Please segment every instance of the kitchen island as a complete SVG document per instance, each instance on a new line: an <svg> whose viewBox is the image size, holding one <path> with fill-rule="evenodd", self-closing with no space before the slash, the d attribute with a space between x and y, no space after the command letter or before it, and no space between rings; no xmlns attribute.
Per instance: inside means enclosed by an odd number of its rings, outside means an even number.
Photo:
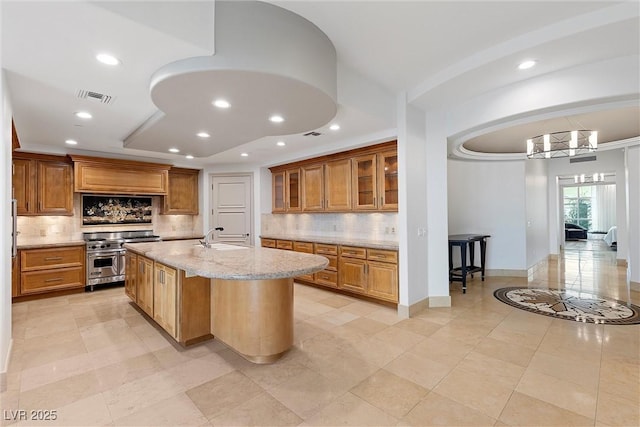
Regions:
<svg viewBox="0 0 640 427"><path fill-rule="evenodd" d="M257 247L238 246L218 243L205 247L196 240L124 244L130 258L127 264L127 281L136 288L127 293L142 309L180 343L197 342L191 336L214 336L254 363L270 363L280 358L293 344L293 277L320 271L327 266L328 260L321 256ZM203 328L208 328L208 334L203 334ZM132 266L132 257L138 258Z"/></svg>

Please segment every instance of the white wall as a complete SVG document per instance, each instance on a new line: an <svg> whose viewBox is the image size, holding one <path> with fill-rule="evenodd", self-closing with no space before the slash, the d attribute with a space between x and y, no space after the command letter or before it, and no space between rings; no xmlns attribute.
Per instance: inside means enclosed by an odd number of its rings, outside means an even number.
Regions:
<svg viewBox="0 0 640 427"><path fill-rule="evenodd" d="M520 273L527 269L526 238L525 185L525 161L498 162L494 161L470 161L449 160L447 165L448 211L448 234L479 233L492 235L487 244L487 255L485 268L491 270L516 270Z"/></svg>
<svg viewBox="0 0 640 427"><path fill-rule="evenodd" d="M547 258L549 253L548 246L548 231L549 225L547 199L548 188L547 167L545 160L528 160L525 162L526 226L526 252L527 268L530 268L537 263Z"/></svg>
<svg viewBox="0 0 640 427"><path fill-rule="evenodd" d="M446 122L440 114L430 111L426 115L426 147L427 153L424 166L427 176L426 180L427 202L427 228L428 258L427 263L429 302L430 307L441 306L451 306L451 300L449 294L448 265L448 213L447 206L448 195L446 190L447 174L447 146L444 122ZM413 231L414 235L416 230L409 230L409 234Z"/></svg>
<svg viewBox="0 0 640 427"><path fill-rule="evenodd" d="M12 110L5 78L4 69L0 67L0 79L1 83L0 96L0 166L1 174L0 183L0 198L3 204L0 210L0 234L3 238L0 247L1 270L0 285L0 391L4 391L6 387L6 374L12 337L11 330L11 234L12 227L11 220L11 182L12 178L11 151L11 124Z"/></svg>
<svg viewBox="0 0 640 427"><path fill-rule="evenodd" d="M624 152L621 148L615 150L601 150L595 153L597 161L572 163L568 157L547 159L548 164L549 190L549 199L548 214L550 219L549 226L549 250L551 254L559 254L559 248L562 243L564 230L563 216L559 215L561 207L560 203L561 193L555 182L557 176L570 175L579 175L583 173L588 176L595 172L616 173L616 211L618 234L617 258L623 260L627 257L628 238L627 231L625 189L626 184L624 158Z"/></svg>
<svg viewBox="0 0 640 427"><path fill-rule="evenodd" d="M418 236L417 229L427 229L427 193L425 187L427 180L425 132L425 116L423 112L406 103L406 94L398 95L398 154L399 216L398 220L399 230L399 306L399 311L408 316L410 306L424 300L429 296L429 285L427 281L428 259L427 241L426 236Z"/></svg>
<svg viewBox="0 0 640 427"><path fill-rule="evenodd" d="M628 217L629 219L628 226L629 246L628 244L629 279L633 282L636 290L639 290L640 284L640 144L632 147L627 147L626 158L626 163L628 175ZM619 193L625 193L620 187Z"/></svg>

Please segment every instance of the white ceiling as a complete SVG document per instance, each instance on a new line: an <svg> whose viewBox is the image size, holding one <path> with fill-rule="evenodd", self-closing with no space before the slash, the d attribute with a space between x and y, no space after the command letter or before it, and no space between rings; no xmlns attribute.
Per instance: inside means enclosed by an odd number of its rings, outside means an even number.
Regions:
<svg viewBox="0 0 640 427"><path fill-rule="evenodd" d="M328 124L317 129L322 135L314 138L295 135L263 137L211 156L187 161L184 156L124 148L123 140L158 111L150 95L150 78L157 70L174 61L213 53L213 5L209 2L30 2L6 0L2 2L2 66L6 71L16 125L24 150L71 152L63 141L69 137L80 141L75 150L87 150L115 156L168 159L182 166L248 162L266 165L320 151L338 151L341 147L360 145L394 136L396 94L406 91L413 105L426 109L462 104L473 97L532 78L544 78L558 70L640 53L639 2L581 1L500 2L360 1L270 1L311 21L333 41L338 58L338 111L334 121L341 124L340 131L329 131ZM480 152L522 152L522 135L547 133L549 122L542 121L479 136L464 145ZM600 135L638 135L638 110L624 108L598 110L577 118L584 128L599 127ZM76 98L78 88L112 95L115 100L110 106ZM96 52L109 50L123 61L118 68L108 68L94 61ZM525 72L514 69L519 61L532 57L539 60L539 66ZM95 117L88 122L73 117L73 111L90 110ZM276 140L285 140L286 148L275 146ZM243 150L251 155L245 159L238 157ZM238 127L238 121L229 121L230 126Z"/></svg>

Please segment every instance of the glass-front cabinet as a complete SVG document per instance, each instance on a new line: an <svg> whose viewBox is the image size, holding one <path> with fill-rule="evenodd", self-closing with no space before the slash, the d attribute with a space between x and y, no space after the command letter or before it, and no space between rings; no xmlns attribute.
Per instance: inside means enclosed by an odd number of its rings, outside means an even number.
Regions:
<svg viewBox="0 0 640 427"><path fill-rule="evenodd" d="M398 164L397 151L394 150L378 154L379 182L379 194L380 200L378 209L383 210L390 210L397 211L398 207Z"/></svg>
<svg viewBox="0 0 640 427"><path fill-rule="evenodd" d="M272 212L287 212L300 211L301 207L300 180L300 169L296 168L272 174Z"/></svg>
<svg viewBox="0 0 640 427"><path fill-rule="evenodd" d="M285 172L272 173L272 212L285 212Z"/></svg>
<svg viewBox="0 0 640 427"><path fill-rule="evenodd" d="M374 154L354 158L352 163L353 191L353 208L357 210L373 210L377 209L378 200L377 195L377 168L376 163L377 156Z"/></svg>
<svg viewBox="0 0 640 427"><path fill-rule="evenodd" d="M296 168L297 169L287 170L286 173L287 190L286 201L286 210L290 212L293 211L301 211L301 196L300 192L301 188L300 169Z"/></svg>
<svg viewBox="0 0 640 427"><path fill-rule="evenodd" d="M398 207L398 171L397 150L389 150L381 153L357 157L353 159L353 206L355 210L382 210L397 211Z"/></svg>

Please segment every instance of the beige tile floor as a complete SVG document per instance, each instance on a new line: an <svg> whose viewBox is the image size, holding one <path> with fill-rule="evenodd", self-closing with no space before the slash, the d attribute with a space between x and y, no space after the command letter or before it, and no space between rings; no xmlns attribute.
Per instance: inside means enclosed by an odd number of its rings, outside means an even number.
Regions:
<svg viewBox="0 0 640 427"><path fill-rule="evenodd" d="M640 326L594 325L555 319L518 310L496 301L491 292L502 286L525 285L582 289L626 301L625 269L615 266L615 252L586 250L574 245L559 262L540 269L530 278L490 277L484 283L475 278L464 296L458 283L451 286L452 308L429 309L410 319L399 319L393 309L301 285L295 287L295 347L282 359L273 365L252 365L215 340L183 350L134 309L120 288L13 305L13 349L7 391L0 395L4 425L191 425L195 426L262 425L379 425L424 426L432 425L531 426L640 426ZM18 410L56 411L57 421L14 421ZM639 293L631 292L632 302L640 304Z"/></svg>

